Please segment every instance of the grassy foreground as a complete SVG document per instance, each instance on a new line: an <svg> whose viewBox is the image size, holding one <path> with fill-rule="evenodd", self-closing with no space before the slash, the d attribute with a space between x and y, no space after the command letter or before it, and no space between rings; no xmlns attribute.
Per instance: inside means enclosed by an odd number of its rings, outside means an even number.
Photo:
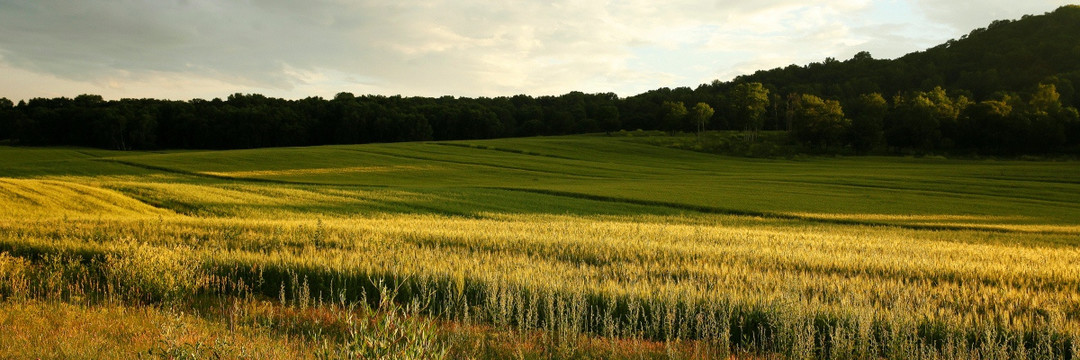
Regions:
<svg viewBox="0 0 1080 360"><path fill-rule="evenodd" d="M0 148L0 358L471 358L712 358L757 356L793 358L1080 358L1080 163L884 158L739 159L659 147L634 137L575 136L565 137L203 152L138 153L77 149Z"/></svg>

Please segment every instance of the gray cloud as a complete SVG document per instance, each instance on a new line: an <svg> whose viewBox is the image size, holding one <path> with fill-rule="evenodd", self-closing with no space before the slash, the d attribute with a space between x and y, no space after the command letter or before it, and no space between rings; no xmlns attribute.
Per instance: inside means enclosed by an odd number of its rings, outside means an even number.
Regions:
<svg viewBox="0 0 1080 360"><path fill-rule="evenodd" d="M677 0L660 3L651 0L545 1L436 0L420 2L385 0L327 0L305 1L269 0L231 1L203 0L152 1L144 0L18 1L0 0L0 66L54 77L100 93L111 91L119 96L162 96L132 92L159 88L186 94L203 92L215 97L235 91L263 92L269 95L295 97L344 91L436 96L445 94L462 95L556 94L572 90L613 91L628 95L661 86L690 86L763 68L848 56L866 48L892 56L915 50L922 36L918 27L901 23L874 23L870 11L878 5L867 0L818 1L774 0L751 2ZM916 0L923 16L956 27L965 24L953 15L961 13L972 22L988 17L949 3ZM0 79L0 91L11 92L19 86ZM1053 6L1043 5L1037 11L1051 11ZM25 74L13 78L32 78Z"/></svg>
<svg viewBox="0 0 1080 360"><path fill-rule="evenodd" d="M760 11L768 7L726 9L716 3L702 9L696 1L679 1L659 6L650 1L600 2L540 2L436 1L413 4L397 1L323 1L309 2L275 1L229 2L191 0L170 2L85 0L74 4L60 1L0 2L0 48L6 61L14 66L74 80L135 79L152 72L217 78L239 85L287 90L306 82L288 69L304 72L334 71L361 75L383 89L406 89L422 93L488 93L499 91L562 87L548 85L552 81L609 83L630 74L618 74L634 46L684 40L664 37L670 28Z"/></svg>
<svg viewBox="0 0 1080 360"><path fill-rule="evenodd" d="M340 66L343 59L364 59L364 52L348 54L340 48L350 46L334 26L335 18L329 8L299 8L287 2L273 3L230 3L211 1L158 2L154 1L82 1L78 2L37 1L25 3L3 3L0 7L0 45L7 61L17 66L58 75L65 78L88 80L105 77L138 76L144 72L196 73L247 84L281 88L288 88L293 81L281 72L286 64L307 69L323 59Z"/></svg>
<svg viewBox="0 0 1080 360"><path fill-rule="evenodd" d="M991 21L1004 19L1013 20L1018 19L1026 14L1040 15L1046 12L1052 11L1061 6L1069 3L1068 1L1058 0L1027 0L1023 1L1009 0L955 1L924 0L915 0L918 7L934 22L949 26L960 34L965 34L973 29L987 26Z"/></svg>

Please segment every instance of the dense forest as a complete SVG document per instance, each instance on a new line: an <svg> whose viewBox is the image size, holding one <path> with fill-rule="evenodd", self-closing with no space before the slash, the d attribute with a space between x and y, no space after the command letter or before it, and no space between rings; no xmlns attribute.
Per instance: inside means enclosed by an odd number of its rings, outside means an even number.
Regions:
<svg viewBox="0 0 1080 360"><path fill-rule="evenodd" d="M466 139L603 132L631 129L678 131L744 130L752 140L760 130L785 130L790 141L811 152L847 151L861 153L954 153L996 155L1080 153L1080 117L1076 109L1080 100L1080 6L1070 5L1040 16L1028 16L1016 21L1001 20L941 45L892 60L875 59L864 51L845 61L828 58L822 62L761 71L726 82L716 81L693 88L662 88L622 99L612 93L589 94L574 92L559 96L518 96L489 98L366 96L340 93L332 99L313 97L297 100L270 98L256 94L234 94L225 99L179 101L132 99L109 101L95 95L13 102L0 98L0 137L18 145L75 145L127 150L172 148L213 149L429 140Z"/></svg>

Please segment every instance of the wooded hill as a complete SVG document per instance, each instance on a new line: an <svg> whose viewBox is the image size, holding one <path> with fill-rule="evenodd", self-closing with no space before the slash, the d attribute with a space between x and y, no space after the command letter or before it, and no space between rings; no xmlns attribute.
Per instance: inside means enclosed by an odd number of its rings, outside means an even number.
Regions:
<svg viewBox="0 0 1080 360"><path fill-rule="evenodd" d="M891 60L876 59L864 51L844 61L829 58L819 63L760 71L726 82L716 81L696 87L662 88L622 99L612 93L589 94L574 92L559 96L518 96L489 98L356 96L342 92L330 100L314 97L298 100L270 98L256 94L234 94L225 99L180 101L129 99L108 102L93 94L72 98L37 98L16 104L0 98L0 137L19 145L72 145L122 149L197 148L234 148L551 135L635 129L681 131L720 130L786 130L804 150L892 153L919 153L938 152L997 155L1080 153L1080 120L1076 108L1080 99L1080 6L1068 5L1046 14L1013 21L1001 20L933 48Z"/></svg>

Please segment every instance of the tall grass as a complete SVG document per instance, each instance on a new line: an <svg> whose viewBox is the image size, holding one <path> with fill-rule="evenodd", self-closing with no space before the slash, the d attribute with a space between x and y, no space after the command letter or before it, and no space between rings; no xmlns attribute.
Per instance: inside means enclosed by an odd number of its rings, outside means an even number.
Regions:
<svg viewBox="0 0 1080 360"><path fill-rule="evenodd" d="M10 223L0 227L0 245L6 286L0 296L86 297L98 291L149 303L177 302L199 294L215 296L257 294L304 308L343 300L377 308L387 298L399 304L424 304L413 308L429 316L455 322L482 323L519 331L541 330L551 336L554 351L584 335L675 343L690 340L711 344L715 353L783 354L792 357L862 358L868 355L900 358L996 354L1011 358L1021 353L1043 356L1071 357L1080 323L1079 269L1080 252L1074 248L1018 246L948 241L953 238L982 236L978 231L939 232L828 225L794 228L763 226L742 227L551 216L520 216L497 219L468 219L434 216L390 216L347 220L259 220L169 218L153 220ZM1043 234L1015 234L1019 237L1051 236Z"/></svg>

